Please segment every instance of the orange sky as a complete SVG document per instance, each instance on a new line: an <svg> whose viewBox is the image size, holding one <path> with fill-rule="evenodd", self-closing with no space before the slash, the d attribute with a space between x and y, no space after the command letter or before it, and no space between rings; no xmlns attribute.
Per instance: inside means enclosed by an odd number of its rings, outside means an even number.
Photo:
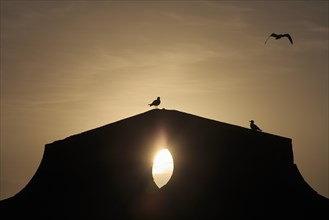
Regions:
<svg viewBox="0 0 329 220"><path fill-rule="evenodd" d="M149 110L148 104L159 95L162 99L161 108L173 109L232 124L248 127L251 119L266 132L292 138L295 162L304 178L316 191L325 196L329 197L328 180L328 38L328 1L123 1L1 1L1 124L0 199L11 197L24 188L36 171L41 161L45 144ZM294 41L292 46L287 39L264 41L272 33L290 33Z"/></svg>

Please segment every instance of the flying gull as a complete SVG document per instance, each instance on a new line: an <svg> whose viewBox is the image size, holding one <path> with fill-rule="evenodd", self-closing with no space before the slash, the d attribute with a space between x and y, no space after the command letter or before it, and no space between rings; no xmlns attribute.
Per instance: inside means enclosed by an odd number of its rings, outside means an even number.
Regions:
<svg viewBox="0 0 329 220"><path fill-rule="evenodd" d="M280 39L284 37L287 37L292 45L293 43L293 41L290 35L291 34L285 33L287 34L277 34L273 33L266 39L265 43L266 45L266 43L270 37L274 37L276 40Z"/></svg>

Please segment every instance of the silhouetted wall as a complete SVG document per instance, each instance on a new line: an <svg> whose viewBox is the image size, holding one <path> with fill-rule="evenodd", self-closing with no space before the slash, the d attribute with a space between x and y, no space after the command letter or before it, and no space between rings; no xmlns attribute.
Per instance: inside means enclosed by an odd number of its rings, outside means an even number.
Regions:
<svg viewBox="0 0 329 220"><path fill-rule="evenodd" d="M156 109L46 145L42 161L35 175L24 189L13 197L0 202L0 215L12 219L30 218L35 219L192 219L201 219L205 216L211 216L216 219L276 219L284 217L295 219L328 219L329 201L311 188L304 180L294 163L291 139L228 124L177 111ZM167 185L158 190L151 175L153 157L159 140L164 140L174 159L174 173Z"/></svg>

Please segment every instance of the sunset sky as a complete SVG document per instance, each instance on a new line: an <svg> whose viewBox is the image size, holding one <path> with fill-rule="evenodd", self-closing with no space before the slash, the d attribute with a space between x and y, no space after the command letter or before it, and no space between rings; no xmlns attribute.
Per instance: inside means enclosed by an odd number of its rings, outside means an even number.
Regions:
<svg viewBox="0 0 329 220"><path fill-rule="evenodd" d="M1 78L0 200L13 196L25 187L37 170L42 158L45 144L153 109L147 105L159 95L162 101L159 108L172 109L248 128L251 118L265 132L292 138L294 160L307 183L320 194L329 197L328 126L328 56L328 1L127 1L1 1ZM290 34L295 42L292 46L286 37L277 41L271 37L265 45L265 41L272 32Z"/></svg>

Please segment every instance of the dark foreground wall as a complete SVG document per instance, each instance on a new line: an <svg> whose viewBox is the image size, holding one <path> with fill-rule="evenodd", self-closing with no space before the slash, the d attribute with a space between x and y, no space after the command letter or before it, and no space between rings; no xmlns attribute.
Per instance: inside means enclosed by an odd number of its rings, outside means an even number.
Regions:
<svg viewBox="0 0 329 220"><path fill-rule="evenodd" d="M217 219L328 219L329 200L316 192L305 182L293 160L291 139L252 130L176 111L162 110L153 110L46 145L42 161L35 175L25 188L13 197L0 202L0 215L1 219L125 219L203 219L207 216ZM164 143L173 155L174 161L174 173L167 185L160 189L154 184L151 172L153 157L159 145Z"/></svg>

